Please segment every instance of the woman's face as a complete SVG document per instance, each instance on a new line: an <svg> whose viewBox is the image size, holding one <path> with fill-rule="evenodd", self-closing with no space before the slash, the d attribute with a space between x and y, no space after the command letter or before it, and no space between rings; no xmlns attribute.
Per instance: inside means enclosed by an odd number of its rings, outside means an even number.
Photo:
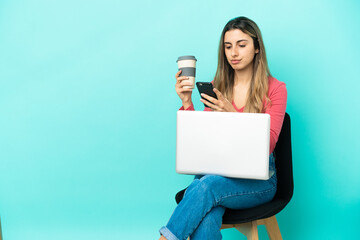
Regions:
<svg viewBox="0 0 360 240"><path fill-rule="evenodd" d="M254 48L253 39L247 34L238 29L234 29L226 32L224 37L224 41L225 53L227 60L234 70L241 70L245 69L251 65L253 61L255 54L259 52L259 50Z"/></svg>

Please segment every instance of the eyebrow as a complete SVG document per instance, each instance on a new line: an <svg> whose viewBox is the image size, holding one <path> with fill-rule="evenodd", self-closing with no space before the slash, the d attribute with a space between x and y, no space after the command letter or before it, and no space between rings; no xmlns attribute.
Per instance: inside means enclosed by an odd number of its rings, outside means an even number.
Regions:
<svg viewBox="0 0 360 240"><path fill-rule="evenodd" d="M238 43L242 41L249 41L245 39L240 39L242 40L239 40L235 43ZM224 44L232 44L229 42L224 42Z"/></svg>

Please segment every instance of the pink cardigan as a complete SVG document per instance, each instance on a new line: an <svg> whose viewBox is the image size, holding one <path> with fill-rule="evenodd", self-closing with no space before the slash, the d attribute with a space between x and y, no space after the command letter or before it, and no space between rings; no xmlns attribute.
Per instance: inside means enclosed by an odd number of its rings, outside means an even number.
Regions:
<svg viewBox="0 0 360 240"><path fill-rule="evenodd" d="M269 86L268 95L271 101L271 105L268 106L265 112L270 115L271 122L270 125L270 154L273 152L281 130L286 109L287 97L287 93L286 84L280 81L273 77L269 77ZM237 112L243 112L244 107L238 109L233 101L232 103ZM179 110L195 110L193 105L192 105L186 109L182 106ZM211 111L210 108L205 107L204 111Z"/></svg>

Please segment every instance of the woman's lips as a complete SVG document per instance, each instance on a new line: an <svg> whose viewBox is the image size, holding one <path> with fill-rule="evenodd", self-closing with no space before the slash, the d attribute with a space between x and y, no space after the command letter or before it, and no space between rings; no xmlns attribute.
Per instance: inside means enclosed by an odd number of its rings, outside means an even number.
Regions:
<svg viewBox="0 0 360 240"><path fill-rule="evenodd" d="M233 64L237 64L241 61L239 60L231 60L231 63Z"/></svg>

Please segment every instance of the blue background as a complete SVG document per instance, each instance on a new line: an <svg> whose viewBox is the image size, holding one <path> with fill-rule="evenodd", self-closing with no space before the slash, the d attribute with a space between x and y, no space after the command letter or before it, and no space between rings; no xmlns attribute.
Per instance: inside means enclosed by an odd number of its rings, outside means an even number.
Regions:
<svg viewBox="0 0 360 240"><path fill-rule="evenodd" d="M177 57L181 55L194 55L198 58L197 81L211 81L216 71L218 43L222 29L229 19L242 15L253 19L262 31L271 72L278 79L287 84L288 94L287 112L291 114L295 187L293 199L284 211L277 215L283 239L353 239L359 223L360 204L359 115L359 80L360 4L356 1L279 1L162 1L68 0L56 1L34 0L1 0L0 6L0 210L4 239L29 239L157 239L159 228L167 222L175 206L174 194L189 184L193 176L175 174L175 142L176 112L181 103L174 89ZM225 239L241 239L242 235L233 229L222 231ZM193 95L196 109L203 110L198 94ZM267 239L264 227L260 227L261 238Z"/></svg>

